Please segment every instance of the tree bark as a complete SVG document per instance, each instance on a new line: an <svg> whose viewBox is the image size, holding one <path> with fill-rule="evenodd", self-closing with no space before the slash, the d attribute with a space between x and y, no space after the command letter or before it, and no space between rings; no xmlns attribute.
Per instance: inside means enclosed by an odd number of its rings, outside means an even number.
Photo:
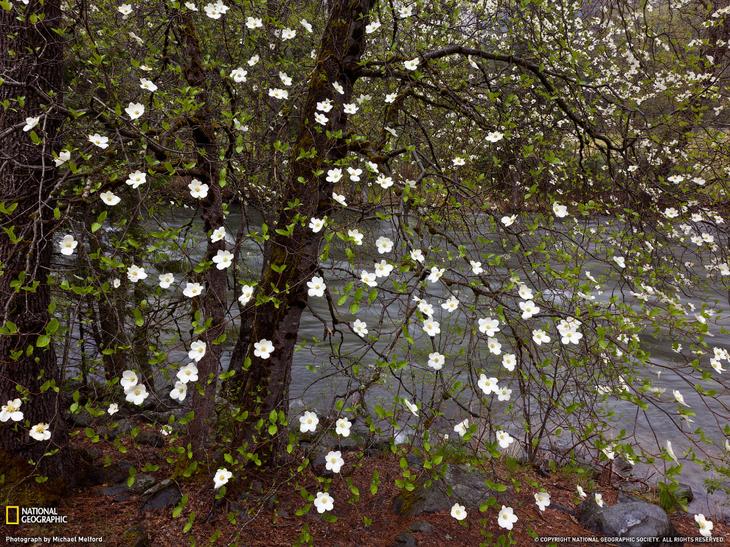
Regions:
<svg viewBox="0 0 730 547"><path fill-rule="evenodd" d="M205 105L189 121L196 152L196 163L201 172L200 180L209 187L207 197L202 201L200 213L207 233L223 225L222 189L219 183L219 171L218 164L219 148L213 123L214 118L208 90L209 76L204 66L199 40L190 13L182 16L179 39L185 55L184 78L192 86L201 90L197 98ZM195 415L189 430L190 438L194 448L198 451L205 449L214 439L215 416L215 402L217 387L217 378L220 368L221 346L212 343L224 333L226 301L227 270L219 270L212 265L205 273L205 293L199 297L204 320L212 322L200 338L207 346L205 355L197 365L201 387L192 386L192 402ZM211 260L218 250L224 250L226 246L225 239L214 243L207 239L205 260Z"/></svg>
<svg viewBox="0 0 730 547"><path fill-rule="evenodd" d="M0 87L0 102L6 103L0 110L0 201L7 207L16 206L12 214L0 216L0 223L5 232L0 235L0 319L3 325L15 324L18 328L0 336L0 403L17 398L23 399L24 422L0 424L0 460L7 466L10 459L16 462L31 460L41 473L65 478L73 471L67 446L67 432L58 392L53 389L40 390L46 381L61 382L61 376L52 342L38 342L51 318L49 311L50 289L47 279L51 272L53 216L54 204L51 197L56 179L51 150L58 151L56 138L61 116L54 105L60 104L63 79L62 65L63 43L52 29L61 25L60 0L31 1L28 7L16 2L21 12L0 10L0 77L5 81ZM28 427L40 423L48 423L53 433L49 441L36 441L29 437ZM41 116L35 131L43 142L32 144L30 133L22 130L26 117ZM34 25L30 21L30 13L42 15ZM43 456L54 449L60 449L53 456Z"/></svg>
<svg viewBox="0 0 730 547"><path fill-rule="evenodd" d="M290 168L284 204L299 203L296 207L286 206L280 211L276 227L285 230L294 223L293 233L289 235L273 234L266 246L262 271L255 296L257 304L242 322L231 364L236 373L229 381L227 395L231 402L249 413L248 427L242 428L240 440L256 442L252 423L272 410L288 411L288 396L294 348L296 344L301 316L307 302L307 281L318 271L318 255L323 233L314 233L307 227L310 217L324 217L331 209L333 184L326 181L326 170L347 153L343 143L334 133L346 134L347 118L342 105L350 101L357 76L357 66L365 47L365 28L373 0L338 0L333 3L321 43L315 68L311 76L300 123L290 158ZM317 103L326 99L334 100L335 105L329 115L328 131L318 131L314 119ZM253 343L265 338L272 341L275 349L268 359L256 358L253 352ZM332 86L336 82L342 85L345 94L338 94ZM316 151L313 157L300 158L300 152ZM282 265L286 266L283 271L275 271Z"/></svg>

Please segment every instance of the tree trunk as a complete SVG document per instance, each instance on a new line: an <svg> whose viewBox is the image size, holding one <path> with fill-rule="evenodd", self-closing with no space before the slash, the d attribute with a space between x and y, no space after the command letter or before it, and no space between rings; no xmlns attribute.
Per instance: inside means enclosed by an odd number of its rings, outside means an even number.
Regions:
<svg viewBox="0 0 730 547"><path fill-rule="evenodd" d="M248 412L250 425L274 409L288 412L288 395L294 349L297 339L301 315L307 303L307 281L317 272L319 249L323 233L314 233L307 227L310 217L324 217L331 209L333 184L326 181L326 170L347 153L344 143L332 134L346 129L347 119L342 105L350 101L358 64L365 47L365 28L373 0L337 0L333 5L323 36L316 66L311 76L296 140L290 156L290 169L284 204L298 203L298 207L286 207L280 211L276 228L285 230L294 223L292 235L273 234L266 247L262 272L255 296L258 304L242 322L231 364L236 373L229 381L227 395L232 402ZM335 102L326 130L319 131L314 119L317 103L328 98ZM253 343L265 338L272 341L275 349L268 359L256 358L253 353ZM242 428L241 440L254 441L255 433L251 428ZM336 81L344 87L344 94L337 93L332 86ZM299 159L299 154L314 149L315 156ZM313 174L319 170L325 170L321 175ZM277 271L282 264L286 266L283 271ZM250 366L243 366L249 358Z"/></svg>
<svg viewBox="0 0 730 547"><path fill-rule="evenodd" d="M61 377L53 346L46 338L39 339L49 322L50 289L47 279L51 272L53 213L52 190L56 179L51 151L57 148L56 137L61 115L53 106L60 102L63 82L62 64L63 44L52 29L61 25L60 0L47 0L43 3L32 0L28 6L16 3L17 9L28 13L0 10L0 75L5 81L0 87L0 102L8 102L0 110L0 200L6 207L16 207L11 214L0 216L4 233L0 234L0 285L1 319L7 333L0 336L0 403L4 404L10 399L22 398L24 421L0 423L0 459L4 466L13 461L32 460L41 473L66 478L72 470L70 451L66 449L67 432L58 392L52 388L42 391L41 386L48 381L60 383ZM49 441L36 441L29 437L28 426L48 422L52 435ZM34 130L43 142L33 145L29 132L22 131L26 117L42 116ZM37 23L31 25L30 12L41 15ZM43 454L56 448L61 449L50 457ZM17 329L6 330L11 322Z"/></svg>
<svg viewBox="0 0 730 547"><path fill-rule="evenodd" d="M179 37L185 56L184 76L190 85L201 90L197 98L205 105L189 120L195 146L197 168L201 171L200 180L209 187L208 193L201 205L201 216L207 233L223 225L222 190L219 183L218 155L219 149L213 124L214 118L208 92L209 76L204 66L198 37L190 16L187 12L182 18ZM219 270L212 266L205 272L205 293L199 297L204 321L210 320L211 324L200 337L207 347L205 355L198 364L200 386L192 386L192 402L195 415L190 427L189 434L194 448L199 451L207 446L214 439L216 387L220 364L221 346L212 343L224 333L227 270ZM211 260L218 250L224 250L226 246L225 239L214 243L207 239L206 260Z"/></svg>

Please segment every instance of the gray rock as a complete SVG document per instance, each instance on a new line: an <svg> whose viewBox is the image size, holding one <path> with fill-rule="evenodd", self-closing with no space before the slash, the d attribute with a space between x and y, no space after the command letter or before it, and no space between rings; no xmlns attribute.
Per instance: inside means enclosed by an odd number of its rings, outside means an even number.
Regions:
<svg viewBox="0 0 730 547"><path fill-rule="evenodd" d="M131 432L134 426L130 419L121 419L113 423L106 427L103 428L99 431L112 439L114 439L118 437L123 436Z"/></svg>
<svg viewBox="0 0 730 547"><path fill-rule="evenodd" d="M458 502L468 507L477 507L493 494L484 484L484 476L477 470L465 465L448 465L443 479L432 481L430 486L426 480L418 484L412 492L402 492L394 500L393 509L396 514L413 516L428 513L440 512L450 509L454 503Z"/></svg>
<svg viewBox="0 0 730 547"><path fill-rule="evenodd" d="M309 456L312 468L317 475L324 475L326 474L331 475L332 473L326 470L326 455L329 451L329 447L317 446Z"/></svg>
<svg viewBox="0 0 730 547"><path fill-rule="evenodd" d="M146 491L148 491L151 487L155 485L156 479L152 476L144 473L136 474L135 481L130 488L130 492L131 491L136 494L141 494Z"/></svg>
<svg viewBox="0 0 730 547"><path fill-rule="evenodd" d="M164 425L169 423L170 418L174 416L176 420L182 417L187 411L187 409L182 407L161 411L154 411L150 410L142 413L141 417L150 423Z"/></svg>
<svg viewBox="0 0 730 547"><path fill-rule="evenodd" d="M142 473L136 475L134 483L128 487L126 474L124 480L114 485L98 488L98 491L103 495L111 497L117 502L129 500L132 495L138 495L148 490L155 485L156 479L150 475Z"/></svg>
<svg viewBox="0 0 730 547"><path fill-rule="evenodd" d="M585 527L598 533L608 536L627 538L662 538L677 535L666 513L661 507L641 501L632 501L620 502L612 506L599 507L591 497L578 507L578 520ZM654 542L637 540L621 544L633 547L642 547L646 545L658 545Z"/></svg>
<svg viewBox="0 0 730 547"><path fill-rule="evenodd" d="M623 490L618 492L617 503L623 503L638 502L643 500L633 495L631 491Z"/></svg>
<svg viewBox="0 0 730 547"><path fill-rule="evenodd" d="M129 462L125 461L121 461L115 462L108 466L98 468L99 479L99 483L112 484L120 483L126 480L129 475L129 470L133 465Z"/></svg>
<svg viewBox="0 0 730 547"><path fill-rule="evenodd" d="M433 531L433 525L426 521L420 520L412 523L409 529L411 532L416 533L431 534Z"/></svg>
<svg viewBox="0 0 730 547"><path fill-rule="evenodd" d="M157 448L161 448L165 445L165 441L163 435L155 431L146 430L142 430L135 439L137 443L150 446Z"/></svg>
<svg viewBox="0 0 730 547"><path fill-rule="evenodd" d="M400 547L417 547L418 543L413 535L407 532L404 532L396 537L394 545Z"/></svg>
<svg viewBox="0 0 730 547"><path fill-rule="evenodd" d="M165 479L155 484L146 490L141 494L146 497L151 496L155 494L161 490L172 484L172 479Z"/></svg>
<svg viewBox="0 0 730 547"><path fill-rule="evenodd" d="M153 495L146 501L142 508L141 512L152 511L173 507L178 503L182 496L181 492L176 485L170 484Z"/></svg>

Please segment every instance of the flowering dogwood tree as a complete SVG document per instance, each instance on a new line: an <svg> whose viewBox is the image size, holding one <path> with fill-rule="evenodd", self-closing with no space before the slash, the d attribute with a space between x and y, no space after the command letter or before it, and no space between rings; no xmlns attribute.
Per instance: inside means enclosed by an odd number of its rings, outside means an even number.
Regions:
<svg viewBox="0 0 730 547"><path fill-rule="evenodd" d="M2 364L0 448L36 459L64 458L66 413L114 414L123 404L132 412L147 405L186 409L169 423L169 443L188 443L201 463L211 448L223 448L209 475L219 500L246 467L297 458L300 436L346 438L353 423L395 439L407 431L407 446L437 469L451 449L461 451L478 463L503 455L516 441L531 462L557 438L608 466L618 456L635 463L664 459L667 477L675 480L685 459L722 469L729 401L722 394L728 350L710 337L722 333L729 272L726 217L728 175L727 92L730 10L712 2L514 1L381 3L370 0L336 0L326 3L145 2L58 6L31 2L2 4L2 151ZM313 346L328 354L307 383L333 382L329 400L294 414L290 394L294 356ZM656 415L668 419L685 449L677 455L668 439L641 440L636 424L651 423ZM327 481L308 499L320 514L337 507ZM509 506L493 507L494 520L509 531L519 518ZM315 340L300 337L303 313L321 324L323 336ZM345 463L341 450L326 455L326 469L336 475ZM715 424L712 432L691 425L699 409ZM550 504L550 492L534 493L541 512ZM469 520L468 508L455 503L451 516ZM678 380L669 392L661 383L661 372ZM37 60L35 39L51 44ZM413 486L407 469L399 486ZM665 351L650 348L659 339Z"/></svg>

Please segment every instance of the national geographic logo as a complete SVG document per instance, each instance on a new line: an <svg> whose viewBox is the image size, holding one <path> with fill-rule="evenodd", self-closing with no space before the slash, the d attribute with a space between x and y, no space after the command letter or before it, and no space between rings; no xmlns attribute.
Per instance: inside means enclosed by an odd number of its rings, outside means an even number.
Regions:
<svg viewBox="0 0 730 547"><path fill-rule="evenodd" d="M5 525L18 525L20 520L20 510L19 506L6 506L5 517Z"/></svg>
<svg viewBox="0 0 730 547"><path fill-rule="evenodd" d="M67 524L69 518L65 515L59 515L57 508L51 507L33 507L5 506L5 525L33 524L56 524L60 523Z"/></svg>

